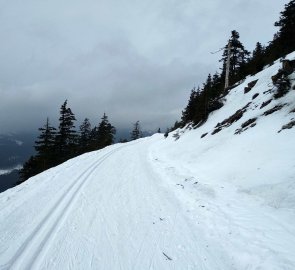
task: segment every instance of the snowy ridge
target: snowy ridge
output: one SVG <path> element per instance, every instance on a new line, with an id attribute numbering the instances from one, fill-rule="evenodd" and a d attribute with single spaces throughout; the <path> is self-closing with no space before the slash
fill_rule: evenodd
<path id="1" fill-rule="evenodd" d="M 101 150 L 82 155 L 36 176 L 18 186 L 0 194 L 0 269 L 110 269 L 114 270 L 177 269 L 248 269 L 295 269 L 295 128 L 281 130 L 283 126 L 294 120 L 295 91 L 291 90 L 284 96 L 278 99 L 272 99 L 274 91 L 271 78 L 282 65 L 278 60 L 274 65 L 247 79 L 227 95 L 224 107 L 212 113 L 207 122 L 197 129 L 186 128 L 176 131 L 181 135 L 177 141 L 171 133 L 166 140 L 161 134 L 124 144 L 116 144 Z M 247 105 L 242 114 L 232 123 L 219 124 Z M 253 122 L 237 132 L 245 122 L 254 118 L 257 125 L 250 127 Z M 250 91 L 244 95 L 244 90 L 253 80 L 258 80 Z M 264 113 L 281 104 L 285 105 L 273 113 Z M 271 99 L 271 103 L 261 108 L 262 103 Z M 287 57 L 295 59 L 295 52 Z M 213 135 L 217 127 L 223 127 Z M 289 77 L 294 80 L 294 73 Z"/>

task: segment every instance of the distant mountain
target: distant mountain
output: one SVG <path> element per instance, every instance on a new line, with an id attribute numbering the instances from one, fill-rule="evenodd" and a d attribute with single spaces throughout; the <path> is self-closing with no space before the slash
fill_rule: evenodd
<path id="1" fill-rule="evenodd" d="M 0 170 L 9 169 L 13 168 L 19 165 L 21 165 L 27 160 L 29 156 L 33 154 L 34 152 L 33 144 L 36 137 L 36 134 L 0 134 Z"/>
<path id="2" fill-rule="evenodd" d="M 15 186 L 19 179 L 18 170 L 14 170 L 7 174 L 0 175 L 0 192 L 2 192 L 6 190 Z"/>
<path id="3" fill-rule="evenodd" d="M 34 134 L 1 134 L 0 137 L 0 192 L 2 192 L 9 188 L 14 187 L 19 180 L 18 171 L 22 166 L 22 165 L 34 152 L 33 146 L 36 135 Z"/>

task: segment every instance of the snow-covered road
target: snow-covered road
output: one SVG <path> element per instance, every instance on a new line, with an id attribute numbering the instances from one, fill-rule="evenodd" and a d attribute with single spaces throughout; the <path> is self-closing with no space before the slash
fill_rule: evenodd
<path id="1" fill-rule="evenodd" d="M 104 150 L 87 154 L 68 162 L 57 168 L 52 169 L 17 188 L 2 195 L 1 202 L 2 208 L 0 212 L 0 269 L 198 269 L 231 269 L 228 261 L 222 259 L 221 253 L 215 250 L 211 252 L 205 248 L 207 243 L 195 228 L 195 222 L 187 218 L 181 204 L 165 186 L 160 177 L 156 174 L 151 166 L 147 150 L 152 140 L 122 145 L 115 145 Z"/>
<path id="2" fill-rule="evenodd" d="M 261 255 L 251 254 L 251 249 L 262 246 L 254 251 L 260 252 L 265 246 L 262 239 L 268 239 L 268 235 L 253 236 L 256 229 L 268 222 L 276 223 L 264 217 L 249 216 L 252 206 L 246 209 L 242 198 L 225 185 L 228 194 L 218 200 L 215 198 L 220 186 L 213 188 L 197 183 L 193 176 L 183 174 L 179 179 L 179 172 L 171 160 L 164 160 L 160 152 L 156 150 L 163 139 L 162 135 L 157 135 L 126 144 L 117 144 L 96 152 L 88 153 L 47 171 L 19 186 L 0 195 L 0 269 L 110 269 L 114 270 L 175 269 L 259 269 L 254 266 L 267 266 L 278 258 L 278 264 L 269 269 L 278 269 L 283 265 L 289 270 L 290 262 L 281 259 L 290 255 L 286 249 L 284 254 L 269 255 L 267 250 Z M 283 238 L 294 239 L 294 230 L 288 231 L 288 223 L 284 229 Z M 198 193 L 188 186 L 199 185 Z M 253 217 L 253 226 L 243 231 L 243 226 L 249 226 Z M 282 226 L 275 227 L 281 234 Z M 226 196 L 231 205 L 226 205 Z M 258 259 L 252 264 L 252 258 Z M 225 212 L 231 208 L 233 212 Z M 295 246 L 291 242 L 290 249 Z M 257 243 L 247 243 L 252 240 Z M 259 233 L 263 231 L 261 227 Z"/>

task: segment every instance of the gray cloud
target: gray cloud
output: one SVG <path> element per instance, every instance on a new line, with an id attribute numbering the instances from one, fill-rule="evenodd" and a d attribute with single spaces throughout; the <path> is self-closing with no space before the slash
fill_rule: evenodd
<path id="1" fill-rule="evenodd" d="M 231 30 L 235 29 L 240 32 L 242 42 L 251 51 L 258 40 L 265 44 L 271 39 L 276 30 L 273 25 L 287 1 L 278 1 L 230 0 L 226 2 L 219 0 L 203 1 L 199 0 L 175 1 L 177 0 L 121 1 L 110 0 L 40 1 L 34 0 L 16 1 L 3 1 L 0 6 L 0 132 L 36 130 L 49 115 L 53 122 L 58 118 L 58 109 L 65 99 L 69 99 L 69 104 L 79 120 L 88 116 L 93 124 L 97 123 L 104 111 L 108 114 L 112 123 L 119 128 L 128 127 L 139 118 L 144 129 L 154 129 L 170 125 L 180 117 L 181 111 L 186 104 L 191 88 L 203 82 L 209 72 L 214 73 L 219 67 L 218 59 L 220 55 L 211 55 L 209 51 L 214 51 L 225 44 Z"/>

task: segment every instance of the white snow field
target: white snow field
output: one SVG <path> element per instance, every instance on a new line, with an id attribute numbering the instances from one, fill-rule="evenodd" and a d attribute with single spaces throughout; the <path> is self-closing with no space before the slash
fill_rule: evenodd
<path id="1" fill-rule="evenodd" d="M 176 141 L 171 133 L 166 140 L 161 134 L 124 144 L 116 144 L 101 150 L 85 154 L 40 174 L 12 189 L 0 194 L 0 269 L 92 269 L 123 270 L 208 269 L 212 270 L 243 269 L 290 270 L 295 268 L 295 127 L 277 132 L 295 118 L 295 91 L 291 90 L 283 97 L 275 100 L 260 110 L 261 104 L 272 97 L 273 91 L 263 93 L 272 88 L 271 76 L 275 74 L 282 64 L 277 62 L 255 76 L 247 78 L 244 83 L 233 89 L 226 98 L 225 106 L 211 114 L 207 122 L 198 129 L 185 129 L 176 131 L 182 136 Z M 248 103 L 252 102 L 239 120 L 211 136 L 215 126 Z M 235 131 L 247 120 L 256 117 L 256 126 L 235 135 Z M 283 108 L 265 117 L 262 113 L 280 104 L 286 104 Z M 255 78 L 259 80 L 249 93 L 244 94 L 244 87 Z M 254 93 L 259 93 L 258 97 L 252 100 Z M 289 58 L 294 60 L 295 54 L 290 54 Z M 294 73 L 289 78 L 295 79 Z M 203 133 L 209 133 L 202 138 Z"/>

